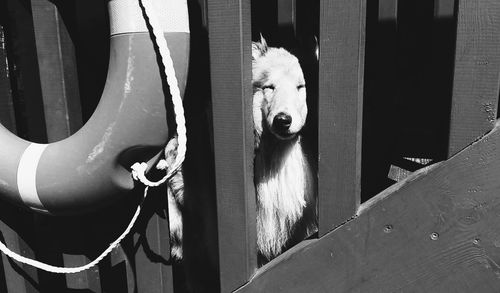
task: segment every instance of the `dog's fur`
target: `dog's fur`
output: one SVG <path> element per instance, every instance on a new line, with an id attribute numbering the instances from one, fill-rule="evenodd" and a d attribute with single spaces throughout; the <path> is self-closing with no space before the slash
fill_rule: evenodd
<path id="1" fill-rule="evenodd" d="M 169 225 L 170 231 L 171 253 L 172 258 L 179 260 L 182 259 L 183 253 L 182 241 L 183 237 L 183 225 L 182 212 L 184 204 L 184 188 L 183 169 L 182 165 L 172 176 L 168 181 L 167 191 L 168 205 Z M 168 166 L 172 166 L 177 156 L 177 151 L 178 141 L 176 136 L 170 140 L 165 149 L 165 160 L 160 162 L 157 169 L 168 169 Z"/>
<path id="2" fill-rule="evenodd" d="M 261 263 L 269 260 L 281 253 L 284 248 L 292 245 L 313 233 L 316 229 L 314 190 L 313 176 L 302 146 L 302 139 L 299 133 L 305 124 L 307 113 L 305 81 L 298 59 L 283 48 L 268 47 L 265 41 L 262 37 L 261 41 L 252 43 L 252 62 L 253 112 L 255 136 L 255 156 L 254 175 L 257 197 L 257 245 L 259 254 L 263 259 Z M 168 202 L 172 257 L 179 260 L 183 258 L 182 239 L 182 216 L 184 192 L 182 168 L 168 181 Z M 174 136 L 167 146 L 165 151 L 166 159 L 159 167 L 164 169 L 173 162 L 176 155 L 177 140 Z M 291 119 L 289 126 L 276 132 L 275 118 L 280 115 L 285 115 Z M 306 209 L 314 211 L 305 218 L 303 213 Z"/>
<path id="3" fill-rule="evenodd" d="M 307 111 L 305 80 L 298 59 L 283 48 L 268 47 L 265 41 L 262 37 L 260 42 L 254 42 L 252 46 L 253 113 L 255 129 L 255 153 L 254 178 L 257 196 L 257 242 L 259 253 L 267 260 L 274 258 L 286 247 L 292 245 L 291 241 L 301 241 L 296 237 L 306 237 L 314 232 L 316 228 L 316 222 L 314 214 L 310 219 L 303 219 L 304 211 L 307 207 L 314 210 L 314 185 L 311 169 L 302 146 L 302 138 L 299 133 L 306 121 Z M 276 131 L 276 119 L 277 115 L 286 115 L 291 119 L 289 127 L 284 133 Z"/>

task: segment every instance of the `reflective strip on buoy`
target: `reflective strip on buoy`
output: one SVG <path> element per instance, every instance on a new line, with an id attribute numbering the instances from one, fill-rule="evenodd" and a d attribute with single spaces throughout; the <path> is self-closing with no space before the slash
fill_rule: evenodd
<path id="1" fill-rule="evenodd" d="M 36 186 L 36 173 L 39 161 L 48 144 L 43 144 L 31 143 L 25 150 L 20 159 L 17 171 L 17 183 L 19 194 L 23 202 L 28 206 L 33 209 L 47 213 L 48 211 L 43 205 L 38 194 Z"/>

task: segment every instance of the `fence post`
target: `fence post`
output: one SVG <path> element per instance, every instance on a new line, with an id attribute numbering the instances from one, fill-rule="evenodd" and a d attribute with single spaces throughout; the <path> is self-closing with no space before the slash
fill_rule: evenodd
<path id="1" fill-rule="evenodd" d="M 47 0 L 32 0 L 31 3 L 38 61 L 43 99 L 48 142 L 53 142 L 64 139 L 79 129 L 82 125 L 80 101 L 74 48 L 67 29 L 56 6 Z"/>
<path id="2" fill-rule="evenodd" d="M 353 216 L 360 202 L 361 144 L 364 61 L 365 24 L 366 4 L 365 0 L 322 0 L 320 4 L 320 54 L 319 77 L 319 179 L 318 184 L 319 206 L 319 235 L 323 235 L 335 227 Z"/>
<path id="3" fill-rule="evenodd" d="M 213 0 L 208 2 L 208 13 L 213 119 L 216 177 L 217 209 L 218 213 L 220 276 L 221 292 L 227 292 L 236 289 L 245 283 L 256 269 L 256 217 L 255 194 L 253 178 L 254 136 L 253 131 L 251 75 L 251 47 L 250 0 L 232 1 Z"/>
<path id="4" fill-rule="evenodd" d="M 460 0 L 458 5 L 458 18 L 454 77 L 449 140 L 448 149 L 448 157 L 452 156 L 493 128 L 497 115 L 499 92 L 500 58 L 500 19 L 500 2 L 483 0 Z"/>

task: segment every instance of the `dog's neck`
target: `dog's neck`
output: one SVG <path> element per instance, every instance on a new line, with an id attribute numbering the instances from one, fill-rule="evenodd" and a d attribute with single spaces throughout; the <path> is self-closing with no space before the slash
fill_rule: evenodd
<path id="1" fill-rule="evenodd" d="M 257 200 L 258 212 L 257 222 L 258 228 L 258 244 L 265 257 L 270 258 L 280 253 L 294 227 L 295 223 L 299 220 L 307 203 L 306 198 L 307 189 L 310 184 L 308 165 L 302 149 L 300 136 L 287 140 L 280 140 L 271 135 L 262 137 L 256 150 L 254 178 L 258 196 Z"/>

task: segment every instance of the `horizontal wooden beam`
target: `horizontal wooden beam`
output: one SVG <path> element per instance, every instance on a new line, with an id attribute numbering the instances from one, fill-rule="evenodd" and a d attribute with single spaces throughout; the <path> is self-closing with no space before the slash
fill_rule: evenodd
<path id="1" fill-rule="evenodd" d="M 361 206 L 358 217 L 319 239 L 287 252 L 261 271 L 244 287 L 237 292 L 470 292 L 499 292 L 500 234 L 500 179 L 500 121 L 494 130 L 452 158 L 415 173 L 407 179 L 383 192 Z"/>

